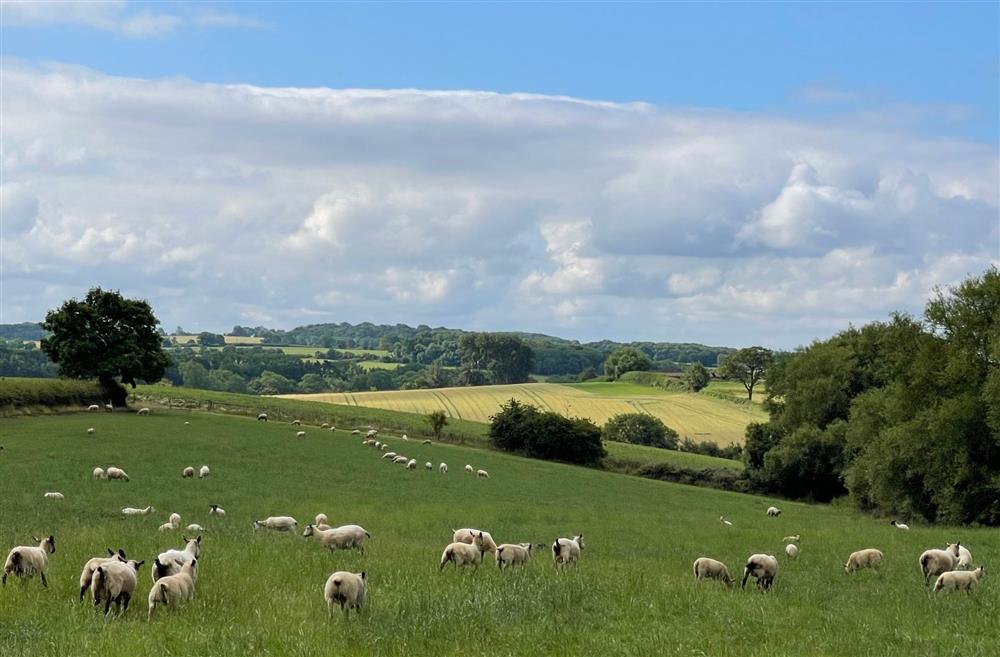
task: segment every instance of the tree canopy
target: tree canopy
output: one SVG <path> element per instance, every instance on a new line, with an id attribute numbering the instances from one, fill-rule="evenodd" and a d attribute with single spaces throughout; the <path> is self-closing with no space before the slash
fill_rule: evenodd
<path id="1" fill-rule="evenodd" d="M 719 369 L 719 373 L 723 378 L 739 380 L 748 392 L 748 399 L 752 400 L 754 387 L 766 374 L 773 361 L 773 352 L 763 347 L 755 346 L 741 349 L 725 357 Z"/>
<path id="2" fill-rule="evenodd" d="M 604 369 L 605 375 L 611 379 L 616 380 L 629 371 L 648 371 L 651 367 L 651 361 L 644 353 L 632 347 L 622 347 L 617 349 L 609 355 L 604 365 Z"/>
<path id="3" fill-rule="evenodd" d="M 601 430 L 589 420 L 577 418 L 568 418 L 551 411 L 543 412 L 534 406 L 510 399 L 492 419 L 489 433 L 493 446 L 501 450 L 513 452 L 536 458 L 589 465 L 599 465 L 605 455 L 601 439 Z"/>

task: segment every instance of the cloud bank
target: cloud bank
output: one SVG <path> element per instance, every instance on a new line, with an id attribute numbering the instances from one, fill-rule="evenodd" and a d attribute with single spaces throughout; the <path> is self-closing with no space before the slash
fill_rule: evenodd
<path id="1" fill-rule="evenodd" d="M 921 137 L 895 130 L 889 116 L 878 130 L 845 122 L 813 123 L 763 115 L 597 102 L 539 95 L 391 90 L 274 88 L 118 78 L 81 68 L 4 61 L 3 321 L 29 321 L 96 283 L 149 299 L 166 325 L 222 330 L 236 323 L 284 326 L 325 321 L 372 321 L 542 331 L 575 337 L 680 340 L 789 347 L 898 310 L 918 311 L 934 286 L 953 283 L 1000 260 L 1000 169 L 995 145 Z"/>

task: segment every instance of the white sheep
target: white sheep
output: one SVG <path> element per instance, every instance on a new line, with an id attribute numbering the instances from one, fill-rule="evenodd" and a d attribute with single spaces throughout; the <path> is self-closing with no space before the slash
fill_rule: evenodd
<path id="1" fill-rule="evenodd" d="M 180 515 L 175 512 L 170 514 L 168 521 L 175 529 L 179 527 L 182 519 Z"/>
<path id="2" fill-rule="evenodd" d="M 781 510 L 774 506 L 770 506 L 766 511 L 767 516 L 771 517 L 775 517 L 780 516 Z"/>
<path id="3" fill-rule="evenodd" d="M 195 531 L 200 532 L 204 531 L 204 528 L 200 525 L 196 523 L 192 523 L 188 525 L 186 529 L 190 531 Z"/>
<path id="4" fill-rule="evenodd" d="M 382 445 L 383 444 L 379 441 L 375 441 L 372 445 L 374 448 L 380 450 Z"/>
<path id="5" fill-rule="evenodd" d="M 453 542 L 458 543 L 474 544 L 477 536 L 481 538 L 485 551 L 491 553 L 495 558 L 497 551 L 497 545 L 489 532 L 473 528 L 461 528 L 463 529 L 453 530 Z"/>
<path id="6" fill-rule="evenodd" d="M 95 428 L 91 427 L 87 429 L 87 433 L 88 435 L 92 435 L 96 432 Z"/>
<path id="7" fill-rule="evenodd" d="M 477 570 L 483 559 L 483 556 L 487 550 L 484 540 L 484 534 L 481 532 L 474 536 L 471 544 L 463 542 L 454 542 L 448 545 L 443 552 L 439 565 L 439 573 L 450 562 L 454 563 L 456 568 L 472 565 Z"/>
<path id="8" fill-rule="evenodd" d="M 147 621 L 151 620 L 154 609 L 157 605 L 175 605 L 180 602 L 189 600 L 193 598 L 197 579 L 198 559 L 194 558 L 183 564 L 179 572 L 172 575 L 165 576 L 155 581 L 148 596 L 148 610 Z"/>
<path id="9" fill-rule="evenodd" d="M 902 530 L 910 530 L 909 526 L 903 523 L 893 520 L 889 523 L 896 528 Z"/>
<path id="10" fill-rule="evenodd" d="M 360 430 L 359 430 L 356 429 L 351 432 L 351 435 L 359 435 L 361 434 Z"/>
<path id="11" fill-rule="evenodd" d="M 407 461 L 406 466 L 405 464 L 406 469 L 411 470 L 415 469 L 417 463 L 416 459 L 411 459 Z"/>
<path id="12" fill-rule="evenodd" d="M 42 585 L 47 588 L 48 555 L 55 553 L 55 545 L 54 536 L 52 535 L 39 541 L 35 536 L 31 538 L 39 542 L 38 546 L 18 546 L 11 549 L 5 562 L 1 584 L 5 586 L 8 574 L 13 574 L 25 580 L 37 573 L 41 576 Z"/>
<path id="13" fill-rule="evenodd" d="M 96 411 L 100 411 L 100 406 L 97 404 L 92 404 L 87 407 L 88 412 Z"/>
<path id="14" fill-rule="evenodd" d="M 265 528 L 283 532 L 293 530 L 298 524 L 294 517 L 287 516 L 274 516 L 261 520 L 257 520 L 253 523 L 255 528 Z"/>
<path id="15" fill-rule="evenodd" d="M 150 409 L 146 407 L 142 407 L 144 408 L 141 408 L 137 411 L 137 415 L 142 416 L 149 415 L 150 411 Z"/>
<path id="16" fill-rule="evenodd" d="M 409 441 L 408 435 L 404 433 L 401 437 L 403 441 Z"/>
<path id="17" fill-rule="evenodd" d="M 104 405 L 104 407 L 105 411 L 109 413 L 113 412 L 113 404 L 109 402 Z"/>
<path id="18" fill-rule="evenodd" d="M 441 462 L 439 466 L 439 472 L 445 475 L 448 471 L 448 466 L 445 462 Z"/>
<path id="19" fill-rule="evenodd" d="M 261 412 L 263 413 L 259 413 L 257 417 L 257 421 L 261 421 L 266 422 L 268 421 L 268 417 L 267 413 Z"/>
<path id="20" fill-rule="evenodd" d="M 334 602 L 338 602 L 345 617 L 349 617 L 349 610 L 353 609 L 360 614 L 361 608 L 365 604 L 367 595 L 367 576 L 365 572 L 358 574 L 342 571 L 338 571 L 330 575 L 324 586 L 324 596 L 328 609 L 328 616 L 332 618 L 332 606 Z"/>
<path id="21" fill-rule="evenodd" d="M 370 439 L 375 437 L 378 433 L 378 431 L 374 429 L 370 429 L 366 434 L 366 437 Z"/>
<path id="22" fill-rule="evenodd" d="M 475 470 L 471 464 L 466 464 L 464 468 L 465 472 L 469 473 L 470 474 L 474 474 Z"/>
<path id="23" fill-rule="evenodd" d="M 214 504 L 211 504 L 209 514 L 211 515 L 215 515 L 223 518 L 226 514 L 225 510 L 218 505 Z"/>
<path id="24" fill-rule="evenodd" d="M 959 552 L 960 544 L 950 544 L 950 542 L 944 550 L 938 549 L 933 549 L 927 550 L 920 555 L 919 562 L 926 585 L 930 583 L 931 578 L 936 577 L 946 572 L 955 570 L 958 562 L 960 551 Z"/>
<path id="25" fill-rule="evenodd" d="M 396 456 L 398 456 L 396 452 L 387 452 L 383 454 L 382 459 L 395 459 Z"/>
<path id="26" fill-rule="evenodd" d="M 120 480 L 128 482 L 129 478 L 128 474 L 123 470 L 117 467 L 112 466 L 107 468 L 106 473 L 106 478 L 109 480 Z"/>
<path id="27" fill-rule="evenodd" d="M 477 470 L 476 474 L 478 478 L 482 478 L 489 479 L 490 477 L 489 473 L 486 470 L 480 469 L 478 470 Z"/>
<path id="28" fill-rule="evenodd" d="M 382 443 L 381 447 L 381 451 L 385 452 L 389 450 L 390 448 L 388 444 L 386 443 Z"/>
<path id="29" fill-rule="evenodd" d="M 136 588 L 138 570 L 144 562 L 132 560 L 127 562 L 114 560 L 98 566 L 93 578 L 95 602 L 103 599 L 105 603 L 105 616 L 109 616 L 111 603 L 114 602 L 116 606 L 116 612 L 120 615 L 127 612 L 130 600 Z"/>
<path id="30" fill-rule="evenodd" d="M 582 549 L 584 549 L 583 534 L 580 534 L 571 539 L 567 538 L 560 538 L 556 539 L 552 546 L 553 559 L 557 567 L 570 565 L 577 566 L 580 557 Z"/>
<path id="31" fill-rule="evenodd" d="M 155 559 L 151 569 L 153 582 L 155 582 L 162 578 L 179 573 L 184 565 L 200 557 L 201 535 L 194 539 L 188 539 L 182 536 L 185 546 L 183 550 L 171 549 L 160 553 Z"/>
<path id="32" fill-rule="evenodd" d="M 198 473 L 199 478 L 207 478 L 210 474 L 210 468 L 206 465 L 202 465 L 199 470 L 199 475 Z"/>
<path id="33" fill-rule="evenodd" d="M 759 554 L 752 554 L 747 560 L 742 581 L 741 588 L 744 588 L 748 578 L 752 576 L 756 579 L 757 587 L 762 590 L 767 590 L 771 588 L 778 569 L 778 563 L 776 558 L 771 555 Z"/>
<path id="34" fill-rule="evenodd" d="M 54 491 L 56 492 L 45 492 L 42 498 L 53 499 L 64 499 L 64 495 L 60 492 Z"/>
<path id="35" fill-rule="evenodd" d="M 933 590 L 936 592 L 944 590 L 964 590 L 971 593 L 985 575 L 985 567 L 981 566 L 972 571 L 952 571 L 943 573 L 938 576 Z"/>
<path id="36" fill-rule="evenodd" d="M 395 464 L 403 464 L 407 463 L 409 459 L 405 456 L 401 455 L 398 455 L 392 459 L 392 463 Z"/>
<path id="37" fill-rule="evenodd" d="M 331 425 L 328 423 L 325 422 L 321 424 L 321 428 L 324 429 L 331 429 Z"/>
<path id="38" fill-rule="evenodd" d="M 120 549 L 117 554 L 108 547 L 108 556 L 94 557 L 87 561 L 81 573 L 79 582 L 80 586 L 79 600 L 83 601 L 86 591 L 90 589 L 93 579 L 93 575 L 98 567 L 110 561 L 119 561 L 123 562 L 127 560 L 124 550 Z M 95 605 L 99 601 L 95 596 Z"/>
<path id="39" fill-rule="evenodd" d="M 791 535 L 783 538 L 783 542 L 788 543 L 800 543 L 800 535 Z"/>
<path id="40" fill-rule="evenodd" d="M 165 531 L 172 531 L 179 528 L 170 522 L 163 522 L 157 529 L 162 532 Z"/>
<path id="41" fill-rule="evenodd" d="M 155 508 L 151 506 L 146 506 L 148 507 L 142 508 L 126 507 L 121 510 L 122 514 L 126 516 L 135 516 L 140 515 L 144 516 L 149 514 L 155 512 Z"/>
<path id="42" fill-rule="evenodd" d="M 423 445 L 428 445 L 432 444 L 432 441 L 428 439 L 421 441 L 422 446 Z"/>
<path id="43" fill-rule="evenodd" d="M 93 471 L 93 476 L 95 480 L 100 480 L 105 478 L 106 476 L 104 469 L 100 467 L 95 467 Z"/>
<path id="44" fill-rule="evenodd" d="M 296 419 L 291 422 L 291 424 L 294 426 L 301 426 L 301 421 L 297 419 Z"/>
<path id="45" fill-rule="evenodd" d="M 501 570 L 507 569 L 514 566 L 523 566 L 527 564 L 535 549 L 535 545 L 530 543 L 522 543 L 520 544 L 502 544 L 497 547 L 495 558 L 496 565 Z"/>
<path id="46" fill-rule="evenodd" d="M 182 478 L 193 478 L 195 473 L 195 469 L 191 466 L 183 468 L 182 474 Z"/>
<path id="47" fill-rule="evenodd" d="M 726 519 L 724 515 L 719 517 L 719 521 L 725 526 L 733 527 L 733 523 L 727 519 Z"/>
<path id="48" fill-rule="evenodd" d="M 303 532 L 302 537 L 315 536 L 322 546 L 331 550 L 344 549 L 357 549 L 364 555 L 364 542 L 372 536 L 364 528 L 357 525 L 347 525 L 323 530 L 309 524 Z"/>
<path id="49" fill-rule="evenodd" d="M 298 431 L 296 434 L 296 438 L 305 438 L 306 436 L 306 432 L 304 431 Z"/>
<path id="50" fill-rule="evenodd" d="M 425 466 L 424 466 L 427 471 L 432 471 L 433 469 L 433 463 L 431 462 L 425 462 Z"/>
<path id="51" fill-rule="evenodd" d="M 328 525 L 329 523 L 328 516 L 324 513 L 320 513 L 315 516 L 314 525 L 318 526 L 321 525 Z"/>
<path id="52" fill-rule="evenodd" d="M 845 565 L 845 573 L 849 574 L 856 571 L 867 568 L 878 570 L 882 563 L 884 558 L 883 554 L 880 550 L 873 548 L 868 548 L 851 553 Z"/>
<path id="53" fill-rule="evenodd" d="M 971 566 L 972 560 L 971 552 L 963 545 L 959 545 L 958 548 L 959 552 L 958 559 L 956 566 L 956 570 L 966 570 Z"/>
<path id="54" fill-rule="evenodd" d="M 725 564 L 717 560 L 706 557 L 700 557 L 693 562 L 693 570 L 695 579 L 699 581 L 706 579 L 718 579 L 731 587 L 734 583 L 728 570 Z"/>
<path id="55" fill-rule="evenodd" d="M 798 546 L 793 543 L 790 543 L 785 546 L 785 552 L 788 557 L 793 559 L 797 558 L 799 551 Z"/>

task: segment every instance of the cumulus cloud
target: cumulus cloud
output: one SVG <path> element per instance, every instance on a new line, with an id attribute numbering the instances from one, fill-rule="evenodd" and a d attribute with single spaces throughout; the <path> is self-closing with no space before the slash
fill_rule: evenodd
<path id="1" fill-rule="evenodd" d="M 995 146 L 966 141 L 927 138 L 860 125 L 805 122 L 780 117 L 492 92 L 278 88 L 119 78 L 68 65 L 36 67 L 5 60 L 4 173 L 5 321 L 35 320 L 64 298 L 97 283 L 151 299 L 164 323 L 219 330 L 240 322 L 285 326 L 318 321 L 385 321 L 563 333 L 584 339 L 610 337 L 789 346 L 899 310 L 917 311 L 934 285 L 952 283 L 999 260 L 998 164 Z"/>

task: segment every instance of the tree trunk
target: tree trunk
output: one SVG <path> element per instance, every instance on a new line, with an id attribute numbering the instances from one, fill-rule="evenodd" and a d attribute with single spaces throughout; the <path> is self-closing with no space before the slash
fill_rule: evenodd
<path id="1" fill-rule="evenodd" d="M 108 377 L 101 377 L 99 381 L 104 391 L 106 398 L 108 398 L 113 407 L 118 408 L 127 408 L 127 393 L 126 389 L 112 378 Z"/>

